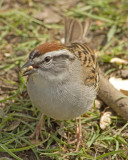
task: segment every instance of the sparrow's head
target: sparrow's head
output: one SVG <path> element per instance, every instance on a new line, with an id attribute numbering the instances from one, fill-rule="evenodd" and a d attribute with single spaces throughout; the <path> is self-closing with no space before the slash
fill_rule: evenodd
<path id="1" fill-rule="evenodd" d="M 58 76 L 56 75 L 62 73 L 67 70 L 70 63 L 72 63 L 73 60 L 74 62 L 75 56 L 75 55 L 68 50 L 65 46 L 61 44 L 55 43 L 51 42 L 53 43 L 48 43 L 42 44 L 34 49 L 30 54 L 27 61 L 22 67 L 21 69 L 25 68 L 29 68 L 23 73 L 23 76 L 39 73 L 44 74 L 48 74 L 56 76 Z"/>

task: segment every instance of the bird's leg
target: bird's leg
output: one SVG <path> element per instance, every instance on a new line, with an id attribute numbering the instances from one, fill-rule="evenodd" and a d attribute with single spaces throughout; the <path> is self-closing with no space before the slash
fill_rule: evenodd
<path id="1" fill-rule="evenodd" d="M 44 114 L 42 114 L 38 123 L 36 127 L 34 132 L 33 132 L 31 136 L 30 134 L 30 138 L 31 138 L 35 137 L 36 143 L 39 141 L 39 136 L 43 141 L 44 139 L 41 131 L 43 122 Z"/>
<path id="2" fill-rule="evenodd" d="M 76 121 L 76 134 L 77 138 L 76 151 L 80 150 L 79 149 L 80 144 L 82 139 L 82 132 L 81 121 L 81 117 L 79 117 L 79 126 L 77 123 L 77 118 Z"/>
<path id="3" fill-rule="evenodd" d="M 76 150 L 74 151 L 78 151 L 79 149 L 79 147 L 82 141 L 82 132 L 81 121 L 81 117 L 79 117 L 79 123 L 77 123 L 77 118 L 76 121 L 76 139 L 72 141 L 68 141 L 68 144 L 78 143 L 76 145 Z"/>

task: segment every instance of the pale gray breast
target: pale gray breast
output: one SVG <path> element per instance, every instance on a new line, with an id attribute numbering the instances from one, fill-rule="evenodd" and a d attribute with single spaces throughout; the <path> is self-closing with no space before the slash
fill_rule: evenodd
<path id="1" fill-rule="evenodd" d="M 60 85 L 57 86 L 53 85 L 50 86 L 44 82 L 44 86 L 43 83 L 39 87 L 35 86 L 37 85 L 31 75 L 28 81 L 27 86 L 28 92 L 32 102 L 41 112 L 55 119 L 63 120 L 76 118 L 77 117 L 84 113 L 90 108 L 93 103 L 96 93 L 94 93 L 93 89 L 87 87 L 86 89 L 77 82 L 76 84 L 72 83 L 68 83 L 65 85 L 64 86 Z"/>

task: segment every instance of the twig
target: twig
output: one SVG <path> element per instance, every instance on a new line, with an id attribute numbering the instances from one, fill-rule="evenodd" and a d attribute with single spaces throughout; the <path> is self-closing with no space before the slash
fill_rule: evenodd
<path id="1" fill-rule="evenodd" d="M 110 107 L 119 115 L 126 120 L 128 120 L 128 97 L 124 95 L 119 91 L 115 89 L 103 75 L 100 70 L 100 89 L 99 87 L 98 97 L 102 100 Z"/>

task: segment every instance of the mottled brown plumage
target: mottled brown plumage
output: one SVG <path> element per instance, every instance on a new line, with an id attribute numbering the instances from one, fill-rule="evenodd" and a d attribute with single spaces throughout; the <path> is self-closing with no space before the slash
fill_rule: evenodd
<path id="1" fill-rule="evenodd" d="M 98 89 L 99 79 L 98 68 L 95 54 L 91 49 L 86 43 L 82 44 L 78 43 L 70 43 L 72 44 L 66 47 L 71 51 L 69 52 L 71 52 L 80 60 L 82 67 L 83 65 L 84 76 L 83 74 L 84 78 L 85 85 L 94 85 L 94 86 L 96 90 Z"/>

